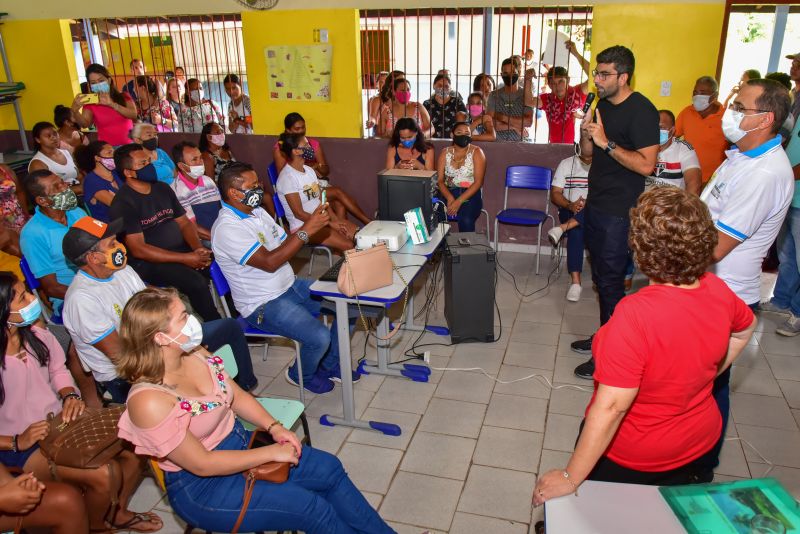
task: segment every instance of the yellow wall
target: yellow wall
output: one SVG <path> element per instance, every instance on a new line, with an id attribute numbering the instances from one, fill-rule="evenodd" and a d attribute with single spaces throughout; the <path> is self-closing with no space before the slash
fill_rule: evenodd
<path id="1" fill-rule="evenodd" d="M 353 9 L 242 12 L 242 30 L 255 134 L 279 134 L 284 130 L 283 117 L 290 112 L 298 112 L 306 118 L 309 135 L 321 137 L 342 137 L 359 138 L 362 132 L 360 72 L 359 19 L 358 11 Z M 269 98 L 267 71 L 264 53 L 265 47 L 275 45 L 288 45 L 313 44 L 313 32 L 314 28 L 327 28 L 333 51 L 331 98 L 330 102 L 296 102 L 273 100 Z"/>
<path id="2" fill-rule="evenodd" d="M 68 21 L 64 20 L 32 20 L 30 21 L 9 21 L 0 26 L 9 59 L 11 72 L 15 80 L 25 82 L 26 88 L 21 94 L 20 104 L 26 129 L 30 130 L 37 121 L 53 121 L 53 111 L 56 104 L 70 105 L 79 88 Z M 0 130 L 17 128 L 16 118 L 12 106 L 1 106 L 0 111 Z M 6 80 L 4 71 L 0 67 L 0 79 Z"/>
<path id="3" fill-rule="evenodd" d="M 658 109 L 668 108 L 676 114 L 691 103 L 691 95 L 695 80 L 702 75 L 715 75 L 725 5 L 719 4 L 684 4 L 604 4 L 594 6 L 592 29 L 592 69 L 596 64 L 596 54 L 609 46 L 624 45 L 633 51 L 637 63 L 633 79 L 634 89 L 646 95 Z M 661 81 L 672 81 L 671 97 L 660 97 Z"/>

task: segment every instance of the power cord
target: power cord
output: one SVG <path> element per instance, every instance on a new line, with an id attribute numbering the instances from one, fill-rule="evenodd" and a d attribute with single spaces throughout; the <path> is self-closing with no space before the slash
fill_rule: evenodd
<path id="1" fill-rule="evenodd" d="M 567 388 L 585 392 L 593 392 L 593 389 L 589 389 L 584 387 L 572 384 L 555 385 L 544 375 L 534 373 L 521 378 L 510 380 L 502 380 L 490 374 L 482 368 L 477 367 L 469 368 L 449 368 L 451 367 L 439 368 L 428 365 L 431 369 L 439 371 L 463 371 L 467 372 L 478 371 L 499 384 L 511 384 L 535 378 L 552 390 L 557 390 Z"/>

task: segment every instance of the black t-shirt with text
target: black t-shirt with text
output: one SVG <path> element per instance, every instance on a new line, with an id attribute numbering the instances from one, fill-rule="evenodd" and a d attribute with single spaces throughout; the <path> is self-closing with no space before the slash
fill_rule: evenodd
<path id="1" fill-rule="evenodd" d="M 594 145 L 592 162 L 589 174 L 589 183 L 587 206 L 611 215 L 628 217 L 630 208 L 634 207 L 645 186 L 645 176 L 626 168 L 598 146 Z M 655 106 L 645 97 L 638 92 L 634 92 L 617 106 L 602 98 L 597 105 L 607 138 L 618 146 L 630 150 L 635 150 L 659 144 L 659 114 Z"/>
<path id="2" fill-rule="evenodd" d="M 114 220 L 121 217 L 123 221 L 123 234 L 129 234 L 142 233 L 146 244 L 175 252 L 186 252 L 190 250 L 184 239 L 179 226 L 175 219 L 184 215 L 185 212 L 172 189 L 164 183 L 158 182 L 151 184 L 151 192 L 147 194 L 142 194 L 136 191 L 126 184 L 115 195 L 110 208 L 110 219 Z"/>

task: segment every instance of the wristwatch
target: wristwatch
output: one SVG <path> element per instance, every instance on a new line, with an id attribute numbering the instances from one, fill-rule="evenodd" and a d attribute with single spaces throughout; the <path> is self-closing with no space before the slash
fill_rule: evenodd
<path id="1" fill-rule="evenodd" d="M 610 154 L 616 147 L 617 146 L 615 142 L 609 140 L 607 144 L 607 146 L 604 150 L 606 154 Z"/>
<path id="2" fill-rule="evenodd" d="M 304 230 L 300 230 L 295 234 L 306 246 L 309 242 L 309 237 L 307 233 L 308 232 L 302 231 Z"/>

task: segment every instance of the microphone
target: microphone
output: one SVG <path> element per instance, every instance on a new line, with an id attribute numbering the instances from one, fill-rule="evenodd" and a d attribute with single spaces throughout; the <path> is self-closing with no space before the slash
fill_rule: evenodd
<path id="1" fill-rule="evenodd" d="M 588 112 L 594 99 L 595 99 L 595 93 L 590 93 L 587 94 L 587 95 L 584 106 L 583 105 L 582 111 L 584 115 Z"/>

